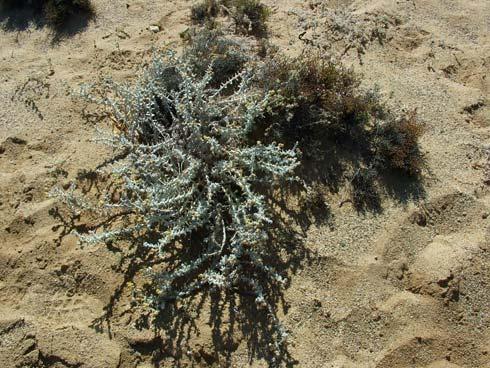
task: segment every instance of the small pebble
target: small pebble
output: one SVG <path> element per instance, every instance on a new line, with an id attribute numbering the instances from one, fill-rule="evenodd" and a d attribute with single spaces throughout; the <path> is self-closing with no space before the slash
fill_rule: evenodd
<path id="1" fill-rule="evenodd" d="M 158 33 L 160 31 L 160 27 L 156 25 L 151 25 L 150 27 L 149 25 L 149 29 L 151 32 Z"/>

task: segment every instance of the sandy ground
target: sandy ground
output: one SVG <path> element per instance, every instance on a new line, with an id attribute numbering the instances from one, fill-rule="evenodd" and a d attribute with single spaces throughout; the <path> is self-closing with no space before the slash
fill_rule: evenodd
<path id="1" fill-rule="evenodd" d="M 427 130 L 420 144 L 427 160 L 423 183 L 417 188 L 406 186 L 384 193 L 381 213 L 357 213 L 349 204 L 337 205 L 347 195 L 343 189 L 327 196 L 332 210 L 328 224 L 311 224 L 305 231 L 308 256 L 292 275 L 279 313 L 290 334 L 289 354 L 298 367 L 435 368 L 490 368 L 490 3 L 485 0 L 360 0 L 302 1 L 264 1 L 275 9 L 270 22 L 270 41 L 292 55 L 303 49 L 305 41 L 340 55 L 351 45 L 342 59 L 363 75 L 366 86 L 378 85 L 389 105 L 400 110 L 416 109 Z M 262 353 L 267 342 L 240 329 L 221 346 L 209 321 L 212 314 L 205 306 L 169 331 L 156 331 L 134 324 L 136 309 L 131 306 L 130 285 L 116 266 L 121 256 L 103 246 L 81 249 L 53 209 L 57 203 L 47 195 L 53 186 L 75 177 L 79 170 L 93 168 L 109 154 L 92 141 L 98 117 L 70 94 L 81 83 L 91 83 L 104 74 L 119 79 L 132 79 L 152 46 L 179 45 L 179 33 L 188 28 L 190 1 L 93 0 L 99 17 L 81 32 L 55 43 L 47 30 L 31 28 L 0 31 L 0 211 L 0 367 L 73 367 L 102 368 L 195 366 L 267 366 Z M 147 29 L 152 23 L 162 27 L 158 34 Z M 107 320 L 96 322 L 112 303 Z M 221 323 L 224 330 L 233 322 L 225 318 Z"/>

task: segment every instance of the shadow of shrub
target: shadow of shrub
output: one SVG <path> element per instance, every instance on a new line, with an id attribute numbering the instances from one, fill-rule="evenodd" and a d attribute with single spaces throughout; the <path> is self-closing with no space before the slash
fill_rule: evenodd
<path id="1" fill-rule="evenodd" d="M 53 31 L 55 41 L 58 41 L 65 37 L 68 37 L 80 32 L 88 26 L 89 21 L 95 17 L 95 10 L 89 0 L 34 0 L 30 1 L 26 0 L 0 0 L 0 22 L 6 31 L 19 31 L 26 30 L 29 26 L 33 25 L 37 28 L 48 27 Z"/>

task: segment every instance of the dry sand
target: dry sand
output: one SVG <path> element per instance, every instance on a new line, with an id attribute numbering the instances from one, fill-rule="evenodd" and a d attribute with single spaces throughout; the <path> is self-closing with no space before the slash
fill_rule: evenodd
<path id="1" fill-rule="evenodd" d="M 348 204 L 338 207 L 346 192 L 328 195 L 332 213 L 328 224 L 312 224 L 306 231 L 306 246 L 310 254 L 293 274 L 279 313 L 290 334 L 289 354 L 299 367 L 456 368 L 490 367 L 490 4 L 487 0 L 349 0 L 302 1 L 264 1 L 275 9 L 270 24 L 270 41 L 290 53 L 299 53 L 305 43 L 297 37 L 306 31 L 302 38 L 341 55 L 349 39 L 364 50 L 360 58 L 354 47 L 343 56 L 344 62 L 363 74 L 367 87 L 377 84 L 391 107 L 409 110 L 415 108 L 428 129 L 420 144 L 428 162 L 422 189 L 400 186 L 383 196 L 383 212 L 359 214 Z M 52 210 L 56 202 L 47 195 L 53 185 L 75 177 L 78 171 L 95 167 L 109 154 L 92 141 L 96 116 L 69 93 L 81 83 L 94 81 L 103 74 L 119 79 L 131 79 L 152 46 L 179 45 L 179 33 L 188 28 L 190 1 L 93 0 L 99 17 L 84 30 L 56 43 L 46 29 L 0 30 L 0 258 L 0 367 L 73 367 L 102 368 L 195 366 L 265 366 L 263 340 L 237 331 L 220 346 L 208 321 L 211 312 L 205 308 L 188 320 L 178 322 L 187 329 L 176 334 L 137 327 L 134 322 L 138 309 L 131 307 L 130 287 L 116 268 L 121 256 L 103 246 L 81 249 Z M 118 290 L 122 291 L 107 320 L 97 329 L 93 325 Z M 383 33 L 383 43 L 373 40 L 359 44 L 360 37 L 379 28 Z M 345 39 L 334 42 L 332 24 L 341 25 Z M 158 34 L 147 29 L 152 23 L 162 27 Z M 224 330 L 233 322 L 225 318 L 221 323 Z"/>

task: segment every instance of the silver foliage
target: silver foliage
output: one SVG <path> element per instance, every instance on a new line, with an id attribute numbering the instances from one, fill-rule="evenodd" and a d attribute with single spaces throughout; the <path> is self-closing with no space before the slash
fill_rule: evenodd
<path id="1" fill-rule="evenodd" d="M 92 211 L 103 217 L 121 215 L 121 226 L 102 232 L 80 235 L 81 242 L 88 244 L 132 238 L 147 238 L 144 246 L 159 249 L 162 259 L 166 254 L 187 245 L 189 237 L 196 234 L 200 237 L 198 250 L 192 260 L 182 261 L 171 272 L 153 273 L 157 294 L 152 296 L 152 301 L 161 308 L 168 302 L 191 296 L 203 289 L 230 291 L 243 290 L 254 296 L 257 306 L 267 312 L 277 329 L 279 345 L 285 336 L 264 293 L 264 285 L 281 284 L 285 281 L 263 258 L 271 241 L 268 231 L 272 221 L 266 198 L 257 188 L 271 188 L 282 180 L 292 180 L 298 162 L 296 149 L 287 150 L 278 144 L 264 144 L 250 140 L 249 134 L 257 119 L 263 116 L 268 106 L 270 95 L 253 91 L 250 83 L 253 77 L 252 72 L 243 71 L 217 88 L 213 88 L 210 83 L 213 78 L 211 67 L 202 78 L 196 76 L 188 64 L 171 54 L 155 59 L 135 87 L 109 82 L 108 86 L 112 93 L 97 101 L 108 107 L 119 132 L 101 140 L 115 148 L 116 159 L 101 170 L 110 175 L 119 185 L 120 196 L 116 202 L 108 196 L 95 209 L 73 196 L 73 192 L 58 194 L 69 206 Z M 96 100 L 85 90 L 86 97 Z"/>

